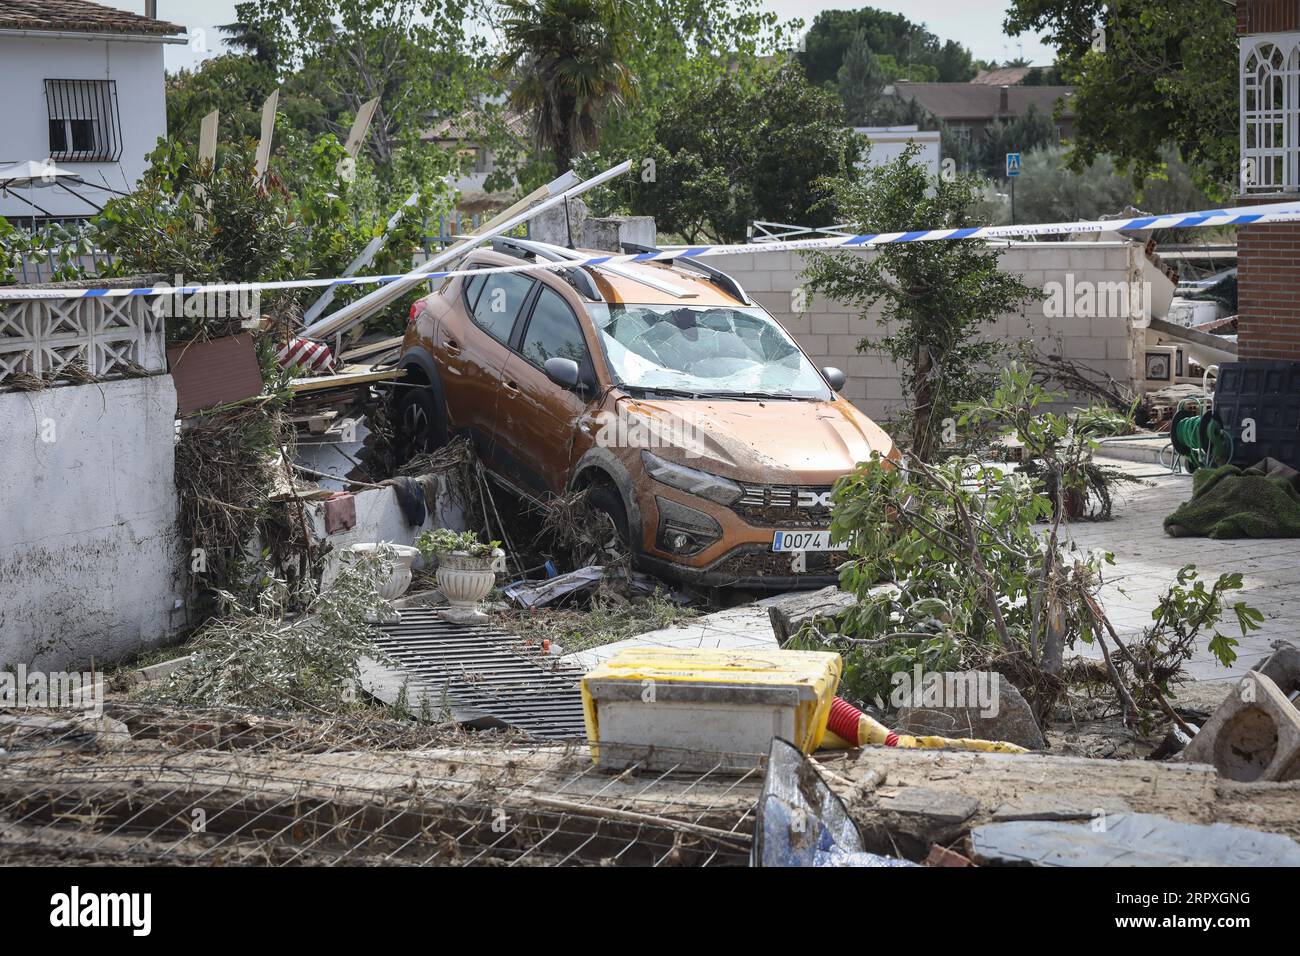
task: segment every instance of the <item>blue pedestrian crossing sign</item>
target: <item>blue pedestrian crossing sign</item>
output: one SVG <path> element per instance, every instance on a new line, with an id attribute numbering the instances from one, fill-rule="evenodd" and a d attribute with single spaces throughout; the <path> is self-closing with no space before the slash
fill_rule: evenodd
<path id="1" fill-rule="evenodd" d="M 1006 154 L 1006 177 L 1016 177 L 1020 175 L 1022 163 L 1022 154 L 1019 152 L 1010 152 Z"/>

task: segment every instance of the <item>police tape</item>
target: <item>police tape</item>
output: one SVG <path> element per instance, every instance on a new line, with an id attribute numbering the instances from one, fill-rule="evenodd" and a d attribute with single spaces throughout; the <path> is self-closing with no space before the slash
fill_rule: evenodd
<path id="1" fill-rule="evenodd" d="M 408 278 L 432 282 L 457 276 L 570 269 L 575 267 L 774 252 L 866 248 L 887 245 L 935 241 L 1012 239 L 1032 236 L 1197 228 L 1276 223 L 1300 223 L 1300 201 L 1110 220 L 918 230 L 742 244 L 664 247 L 642 253 L 595 255 L 576 254 L 571 258 L 480 268 L 398 274 L 180 286 L 157 286 L 145 288 L 25 289 L 0 288 L 0 301 L 139 296 L 177 296 L 384 284 Z"/>

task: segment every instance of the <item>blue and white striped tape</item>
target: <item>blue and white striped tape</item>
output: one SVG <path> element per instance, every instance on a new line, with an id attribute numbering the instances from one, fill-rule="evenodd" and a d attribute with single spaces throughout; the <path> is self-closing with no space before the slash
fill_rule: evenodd
<path id="1" fill-rule="evenodd" d="M 209 294 L 360 285 L 380 285 L 409 277 L 431 282 L 460 275 L 569 269 L 578 266 L 802 250 L 870 247 L 891 244 L 955 240 L 985 240 L 1008 239 L 1031 236 L 1212 227 L 1291 222 L 1300 224 L 1300 201 L 1111 220 L 922 230 L 732 245 L 665 247 L 653 252 L 580 256 L 558 262 L 545 261 L 471 270 L 462 269 L 422 273 L 285 280 L 281 281 L 142 288 L 30 289 L 0 289 L 0 300 L 19 300 Z"/>

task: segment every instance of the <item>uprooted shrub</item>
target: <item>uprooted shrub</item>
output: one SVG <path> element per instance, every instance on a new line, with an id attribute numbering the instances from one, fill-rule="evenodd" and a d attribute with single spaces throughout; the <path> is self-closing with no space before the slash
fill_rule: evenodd
<path id="1" fill-rule="evenodd" d="M 355 707 L 362 655 L 382 660 L 384 656 L 374 643 L 376 628 L 368 622 L 392 613 L 392 605 L 378 595 L 377 586 L 394 571 L 392 551 L 383 547 L 370 554 L 359 554 L 341 565 L 330 586 L 316 592 L 303 614 L 292 615 L 288 610 L 295 597 L 286 581 L 270 576 L 263 577 L 255 603 L 244 605 L 228 592 L 223 592 L 224 614 L 205 625 L 190 645 L 191 658 L 161 686 L 140 691 L 139 698 L 184 707 L 234 706 L 269 711 L 302 710 L 334 713 Z"/>
<path id="2" fill-rule="evenodd" d="M 829 634 L 818 621 L 795 638 L 798 647 L 833 647 L 845 656 L 844 692 L 860 700 L 888 699 L 893 675 L 920 665 L 923 670 L 987 669 L 1001 672 L 1023 691 L 1041 725 L 1047 721 L 1069 675 L 1063 673 L 1065 651 L 1094 643 L 1102 651 L 1105 669 L 1131 727 L 1149 723 L 1160 714 L 1175 719 L 1165 697 L 1200 636 L 1213 628 L 1227 607 L 1222 597 L 1241 584 L 1240 576 L 1224 575 L 1208 591 L 1188 567 L 1160 604 L 1154 624 L 1131 649 L 1114 632 L 1098 598 L 1104 570 L 1114 557 L 1103 551 L 1083 553 L 1066 544 L 1061 525 L 1068 520 L 1061 498 L 1080 481 L 1081 439 L 1070 435 L 1063 419 L 1032 414 L 1046 396 L 1021 369 L 1013 367 L 1002 373 L 1000 386 L 989 405 L 963 407 L 963 415 L 992 421 L 1036 452 L 1043 470 L 1054 476 L 1055 502 L 1031 477 L 971 458 L 953 458 L 937 465 L 911 460 L 890 465 L 876 456 L 836 484 L 831 529 L 833 539 L 845 542 L 851 558 L 841 569 L 841 587 L 858 599 Z M 1234 657 L 1233 640 L 1215 632 L 1208 647 L 1226 665 Z M 1233 606 L 1243 633 L 1257 624 L 1258 612 L 1240 604 Z"/>

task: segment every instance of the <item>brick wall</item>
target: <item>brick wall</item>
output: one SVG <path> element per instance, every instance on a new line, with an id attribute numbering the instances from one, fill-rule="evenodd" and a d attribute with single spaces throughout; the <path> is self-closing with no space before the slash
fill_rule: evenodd
<path id="1" fill-rule="evenodd" d="M 794 290 L 802 286 L 803 253 L 775 252 L 716 257 L 706 260 L 736 278 L 753 299 L 778 318 L 817 364 L 839 367 L 848 376 L 843 394 L 874 419 L 888 418 L 903 399 L 899 370 L 886 355 L 856 350 L 860 340 L 878 341 L 888 332 L 877 323 L 882 311 L 879 302 L 864 318 L 857 310 L 822 297 L 807 296 L 805 312 L 796 312 Z M 1119 381 L 1134 384 L 1142 334 L 1126 316 L 1084 318 L 1045 316 L 1043 302 L 1033 302 L 1020 314 L 1003 315 L 990 326 L 987 334 L 1007 341 L 1032 340 L 1044 351 L 1057 352 L 1058 344 L 1063 355 L 1105 371 Z M 1049 282 L 1066 283 L 1067 275 L 1073 274 L 1074 282 L 1135 282 L 1141 248 L 1125 242 L 1021 243 L 1007 244 L 1000 260 L 1003 269 L 1021 274 L 1026 283 L 1041 289 Z"/>
<path id="2" fill-rule="evenodd" d="M 1300 225 L 1271 224 L 1239 227 L 1238 236 L 1239 358 L 1300 360 Z M 1237 33 L 1241 36 L 1264 33 L 1300 32 L 1300 0 L 1240 0 L 1237 5 Z M 1295 194 L 1262 195 L 1240 196 L 1238 202 L 1242 205 L 1294 200 Z"/>
<path id="3" fill-rule="evenodd" d="M 1300 224 L 1268 224 L 1238 228 L 1238 273 L 1239 321 L 1238 355 L 1243 359 L 1277 359 L 1300 360 Z M 1278 197 L 1269 197 L 1269 201 L 1277 201 Z"/>
<path id="4" fill-rule="evenodd" d="M 1237 0 L 1237 32 L 1239 36 L 1253 34 L 1287 32 L 1300 30 L 1300 0 Z"/>

